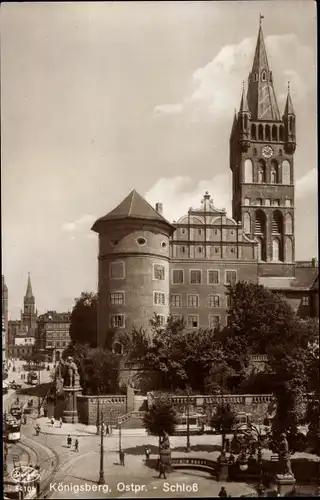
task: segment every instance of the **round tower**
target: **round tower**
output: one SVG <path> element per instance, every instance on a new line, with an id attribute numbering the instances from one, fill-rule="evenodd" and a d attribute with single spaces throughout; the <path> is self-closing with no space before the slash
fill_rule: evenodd
<path id="1" fill-rule="evenodd" d="M 99 234 L 98 278 L 98 345 L 102 347 L 106 345 L 106 341 L 109 331 L 118 333 L 125 332 L 130 334 L 134 327 L 148 330 L 150 326 L 150 321 L 155 314 L 159 316 L 160 321 L 164 323 L 169 315 L 169 239 L 175 229 L 162 215 L 162 204 L 157 204 L 155 209 L 134 190 L 114 210 L 94 223 L 92 230 Z M 114 348 L 121 351 L 121 345 L 117 344 Z"/>

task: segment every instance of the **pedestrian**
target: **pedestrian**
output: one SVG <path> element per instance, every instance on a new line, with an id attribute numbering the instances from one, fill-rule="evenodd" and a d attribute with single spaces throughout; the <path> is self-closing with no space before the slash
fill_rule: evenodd
<path id="1" fill-rule="evenodd" d="M 97 427 L 97 429 L 96 434 L 99 435 L 100 433 L 100 425 L 95 426 Z"/>
<path id="2" fill-rule="evenodd" d="M 61 417 L 60 416 L 59 423 L 60 428 L 62 428 L 62 426 L 63 422 Z"/>
<path id="3" fill-rule="evenodd" d="M 119 452 L 120 465 L 123 466 L 125 466 L 125 454 L 123 450 L 121 449 Z"/>
<path id="4" fill-rule="evenodd" d="M 55 421 L 54 417 L 51 418 L 51 423 L 52 427 L 54 427 Z"/>
<path id="5" fill-rule="evenodd" d="M 228 497 L 228 495 L 224 486 L 222 486 L 218 495 L 218 496 L 222 498 L 223 497 Z"/>
<path id="6" fill-rule="evenodd" d="M 106 436 L 110 435 L 109 434 L 109 427 L 110 426 L 106 425 Z"/>
<path id="7" fill-rule="evenodd" d="M 161 478 L 162 475 L 165 480 L 166 478 L 166 469 L 165 464 L 161 461 L 160 460 L 159 469 L 159 474 L 158 478 Z"/>
<path id="8" fill-rule="evenodd" d="M 149 448 L 147 447 L 145 448 L 146 464 L 148 464 L 149 463 L 150 455 L 151 452 Z"/>
<path id="9" fill-rule="evenodd" d="M 70 448 L 72 444 L 72 439 L 69 433 L 67 439 L 67 444 L 68 448 Z"/>
<path id="10" fill-rule="evenodd" d="M 75 451 L 78 452 L 79 452 L 79 442 L 77 438 L 75 441 Z"/>

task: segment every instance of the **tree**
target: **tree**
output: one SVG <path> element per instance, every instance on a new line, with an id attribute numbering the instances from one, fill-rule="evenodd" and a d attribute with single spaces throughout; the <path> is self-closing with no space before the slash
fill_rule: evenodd
<path id="1" fill-rule="evenodd" d="M 235 415 L 231 408 L 230 404 L 225 404 L 221 403 L 217 408 L 216 413 L 212 416 L 210 424 L 212 428 L 219 432 L 222 436 L 222 454 L 224 454 L 225 448 L 225 444 L 226 434 L 231 431 L 235 422 Z"/>
<path id="2" fill-rule="evenodd" d="M 87 344 L 92 347 L 97 347 L 97 309 L 98 297 L 96 293 L 88 292 L 82 292 L 80 297 L 75 300 L 75 304 L 72 311 L 70 329 L 70 336 L 73 342 L 78 343 Z"/>
<path id="3" fill-rule="evenodd" d="M 265 287 L 261 285 L 254 284 L 249 282 L 238 282 L 234 285 L 228 287 L 228 293 L 230 297 L 230 306 L 228 313 L 230 316 L 230 326 L 226 332 L 226 340 L 231 345 L 235 342 L 236 348 L 241 347 L 241 351 L 245 350 L 249 354 L 266 354 L 268 347 L 271 343 L 276 342 L 283 336 L 286 336 L 286 332 L 291 330 L 292 326 L 296 319 L 295 313 L 285 298 L 278 294 L 275 294 Z"/>
<path id="4" fill-rule="evenodd" d="M 146 413 L 143 420 L 143 424 L 148 433 L 154 435 L 158 435 L 160 442 L 160 438 L 165 432 L 169 435 L 173 435 L 177 424 L 177 418 L 176 413 L 172 404 L 169 398 L 165 395 L 160 395 L 154 402 L 152 406 Z"/>

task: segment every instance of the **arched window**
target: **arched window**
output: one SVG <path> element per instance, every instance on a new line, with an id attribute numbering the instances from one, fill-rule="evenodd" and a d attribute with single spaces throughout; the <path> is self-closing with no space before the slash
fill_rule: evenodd
<path id="1" fill-rule="evenodd" d="M 272 139 L 273 141 L 277 141 L 278 139 L 278 129 L 276 125 L 273 125 L 272 128 Z"/>
<path id="2" fill-rule="evenodd" d="M 291 168 L 290 164 L 288 160 L 284 160 L 282 163 L 282 183 L 285 184 L 291 184 L 291 171 L 290 173 Z"/>
<path id="3" fill-rule="evenodd" d="M 270 126 L 267 124 L 265 128 L 265 132 L 266 140 L 269 141 L 270 141 L 271 137 L 270 136 Z"/>
<path id="4" fill-rule="evenodd" d="M 263 140 L 264 137 L 262 136 L 264 135 L 263 132 L 263 126 L 261 123 L 258 128 L 258 138 L 259 140 Z"/>
<path id="5" fill-rule="evenodd" d="M 246 114 L 244 117 L 244 128 L 247 129 L 248 127 L 248 117 Z"/>
<path id="6" fill-rule="evenodd" d="M 266 166 L 264 160 L 260 160 L 258 164 L 257 176 L 258 178 L 258 183 L 265 183 L 266 181 Z"/>
<path id="7" fill-rule="evenodd" d="M 280 131 L 279 129 L 280 135 L 280 141 L 284 141 L 284 125 L 280 125 Z"/>
<path id="8" fill-rule="evenodd" d="M 293 117 L 289 117 L 289 130 L 292 134 L 293 130 Z"/>
<path id="9" fill-rule="evenodd" d="M 266 217 L 265 216 L 264 212 L 261 210 L 257 210 L 255 214 L 255 221 L 254 230 L 255 234 L 265 234 Z"/>
<path id="10" fill-rule="evenodd" d="M 285 230 L 286 234 L 291 235 L 293 232 L 293 222 L 292 217 L 290 213 L 287 213 L 285 217 Z"/>
<path id="11" fill-rule="evenodd" d="M 282 149 L 279 149 L 279 156 L 282 156 L 283 154 L 283 153 Z"/>
<path id="12" fill-rule="evenodd" d="M 282 234 L 283 224 L 283 220 L 281 212 L 277 211 L 275 211 L 274 213 L 273 211 L 272 224 L 272 233 L 277 234 Z"/>
<path id="13" fill-rule="evenodd" d="M 257 125 L 253 124 L 251 126 L 251 138 L 254 140 L 256 140 L 256 126 Z"/>
<path id="14" fill-rule="evenodd" d="M 262 70 L 261 79 L 263 82 L 266 81 L 267 77 L 266 79 L 266 73 L 267 72 L 263 71 Z"/>
<path id="15" fill-rule="evenodd" d="M 250 234 L 251 232 L 251 218 L 249 213 L 247 211 L 245 214 L 244 212 L 244 216 L 243 223 L 244 231 L 246 234 Z"/>
<path id="16" fill-rule="evenodd" d="M 257 249 L 257 255 L 258 261 L 265 261 L 265 255 L 264 242 L 263 238 L 259 237 L 257 239 L 258 244 Z"/>
<path id="17" fill-rule="evenodd" d="M 247 183 L 252 183 L 253 181 L 253 164 L 251 159 L 246 159 L 244 165 L 244 182 Z"/>
<path id="18" fill-rule="evenodd" d="M 279 238 L 275 237 L 277 238 L 273 238 L 272 243 L 272 260 L 275 261 L 279 261 L 280 259 L 280 242 Z"/>
<path id="19" fill-rule="evenodd" d="M 278 183 L 278 164 L 276 160 L 272 160 L 271 163 L 270 177 L 271 177 L 270 181 L 273 185 L 274 184 Z"/>
<path id="20" fill-rule="evenodd" d="M 293 248 L 292 239 L 290 238 L 286 238 L 285 254 L 285 258 L 286 262 L 292 262 L 293 260 Z"/>

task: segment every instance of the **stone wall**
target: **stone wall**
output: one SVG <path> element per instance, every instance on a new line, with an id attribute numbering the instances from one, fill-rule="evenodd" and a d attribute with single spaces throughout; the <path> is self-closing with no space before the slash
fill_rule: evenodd
<path id="1" fill-rule="evenodd" d="M 99 396 L 93 395 L 87 396 L 81 395 L 77 397 L 78 414 L 79 422 L 88 425 L 96 425 L 98 420 L 98 412 L 103 411 L 103 416 L 105 423 L 115 424 L 120 416 L 125 414 L 128 412 L 127 403 L 127 395 L 103 395 Z"/>

